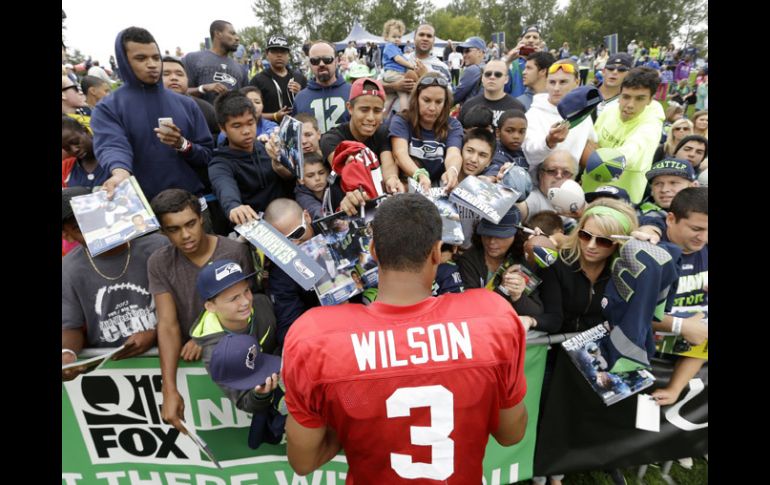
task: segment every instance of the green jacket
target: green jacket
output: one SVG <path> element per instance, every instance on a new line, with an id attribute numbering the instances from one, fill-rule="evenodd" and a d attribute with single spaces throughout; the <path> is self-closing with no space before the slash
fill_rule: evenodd
<path id="1" fill-rule="evenodd" d="M 620 104 L 613 105 L 605 109 L 598 118 L 595 125 L 595 130 L 598 137 L 598 144 L 600 148 L 614 148 L 620 151 L 626 158 L 626 165 L 623 173 L 617 181 L 613 181 L 612 185 L 623 188 L 627 191 L 633 203 L 638 204 L 642 199 L 647 182 L 645 175 L 651 166 L 653 157 L 659 143 L 665 114 L 663 109 L 659 102 L 653 100 L 638 117 L 624 123 L 620 116 Z M 586 192 L 592 191 L 597 187 L 586 187 L 587 177 L 583 187 Z"/>

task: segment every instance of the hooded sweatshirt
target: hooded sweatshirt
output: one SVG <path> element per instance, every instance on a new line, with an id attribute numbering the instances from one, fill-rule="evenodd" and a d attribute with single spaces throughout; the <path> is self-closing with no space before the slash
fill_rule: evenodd
<path id="1" fill-rule="evenodd" d="M 269 203 L 276 198 L 291 196 L 286 187 L 287 183 L 276 174 L 272 167 L 272 163 L 262 143 L 257 140 L 251 153 L 233 149 L 228 146 L 220 147 L 214 150 L 214 155 L 209 164 L 209 175 L 213 190 L 226 216 L 236 207 L 246 204 L 251 206 L 256 211 L 264 211 Z"/>
<path id="2" fill-rule="evenodd" d="M 276 326 L 276 321 L 269 298 L 262 294 L 254 294 L 250 325 L 242 331 L 233 333 L 252 334 L 260 343 L 260 351 L 274 355 L 277 347 Z M 190 330 L 190 336 L 195 343 L 202 347 L 202 360 L 208 372 L 211 360 L 214 349 L 220 340 L 229 332 L 223 328 L 216 314 L 204 310 Z M 230 388 L 216 383 L 229 399 L 235 404 L 237 408 L 249 413 L 268 408 L 272 402 L 270 398 L 260 399 L 251 390 L 245 391 Z"/>
<path id="3" fill-rule="evenodd" d="M 296 95 L 292 112 L 292 116 L 301 113 L 307 113 L 316 117 L 320 133 L 322 134 L 341 123 L 347 122 L 351 119 L 345 104 L 349 97 L 351 87 L 337 71 L 336 80 L 331 86 L 322 86 L 315 80 L 309 80 L 306 88 L 301 91 Z"/>
<path id="4" fill-rule="evenodd" d="M 568 151 L 579 162 L 588 139 L 596 141 L 597 137 L 590 116 L 583 120 L 578 126 L 570 129 L 567 138 L 553 148 L 549 148 L 546 143 L 546 138 L 552 125 L 563 120 L 557 109 L 556 105 L 551 104 L 548 99 L 548 92 L 534 95 L 532 105 L 526 113 L 528 123 L 526 137 L 522 147 L 529 165 L 530 174 L 533 180 L 537 180 L 536 175 L 538 167 L 551 152 L 557 149 Z"/>
<path id="5" fill-rule="evenodd" d="M 647 182 L 645 175 L 650 169 L 660 136 L 665 115 L 664 111 L 659 102 L 653 100 L 637 117 L 626 122 L 622 121 L 620 105 L 616 104 L 606 108 L 597 119 L 595 127 L 599 139 L 598 144 L 600 148 L 614 148 L 621 152 L 626 158 L 626 165 L 619 179 L 613 182 L 615 186 L 623 188 L 627 191 L 632 202 L 637 205 L 642 199 Z"/>
<path id="6" fill-rule="evenodd" d="M 181 188 L 199 196 L 204 193 L 204 186 L 192 167 L 205 167 L 211 157 L 213 141 L 205 119 L 200 109 L 192 99 L 164 88 L 161 77 L 154 85 L 146 85 L 138 79 L 130 66 L 122 45 L 122 30 L 115 40 L 115 52 L 124 85 L 100 102 L 94 109 L 91 120 L 96 158 L 109 174 L 115 168 L 122 168 L 132 173 L 137 179 L 148 201 L 167 188 Z M 193 146 L 184 154 L 161 142 L 153 130 L 161 117 L 171 117 L 183 135 Z"/>

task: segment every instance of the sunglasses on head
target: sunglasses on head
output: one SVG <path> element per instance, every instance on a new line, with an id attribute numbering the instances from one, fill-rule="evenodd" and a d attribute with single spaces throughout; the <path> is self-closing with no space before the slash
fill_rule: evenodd
<path id="1" fill-rule="evenodd" d="M 625 72 L 629 71 L 629 67 L 622 65 L 608 65 L 604 67 L 609 71 L 615 70 L 616 71 L 621 72 Z"/>
<path id="2" fill-rule="evenodd" d="M 448 82 L 443 77 L 431 76 L 426 76 L 420 80 L 419 84 L 427 86 L 438 85 L 442 87 L 448 87 Z"/>
<path id="3" fill-rule="evenodd" d="M 333 56 L 314 56 L 316 57 L 311 57 L 310 56 L 309 61 L 311 65 L 316 66 L 320 64 L 322 62 L 327 65 L 329 65 L 333 63 L 335 59 Z"/>
<path id="4" fill-rule="evenodd" d="M 598 247 L 607 248 L 611 248 L 615 244 L 614 240 L 608 237 L 604 236 L 597 236 L 581 228 L 578 232 L 578 238 L 584 242 L 589 243 L 594 238 Z"/>
<path id="5" fill-rule="evenodd" d="M 564 72 L 570 74 L 576 74 L 576 69 L 572 64 L 566 63 L 562 63 L 558 64 L 554 63 L 548 69 L 548 74 L 552 74 L 556 73 L 560 69 Z"/>
<path id="6" fill-rule="evenodd" d="M 491 78 L 493 76 L 496 78 L 502 78 L 504 75 L 504 73 L 499 71 L 485 71 L 483 75 L 487 78 Z"/>
<path id="7" fill-rule="evenodd" d="M 305 220 L 304 214 L 303 212 L 301 219 L 301 224 L 294 229 L 288 234 L 286 235 L 287 239 L 296 241 L 300 239 L 306 234 L 307 228 Z"/>

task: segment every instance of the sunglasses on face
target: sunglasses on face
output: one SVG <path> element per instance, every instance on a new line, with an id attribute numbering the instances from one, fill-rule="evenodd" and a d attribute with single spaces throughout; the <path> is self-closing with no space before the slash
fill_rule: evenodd
<path id="1" fill-rule="evenodd" d="M 487 71 L 483 74 L 485 78 L 490 78 L 493 76 L 496 78 L 500 78 L 504 76 L 504 73 L 499 71 Z"/>
<path id="2" fill-rule="evenodd" d="M 556 73 L 560 69 L 564 72 L 570 74 L 575 74 L 577 69 L 571 64 L 566 63 L 562 64 L 552 64 L 548 69 L 548 74 L 552 74 Z"/>
<path id="3" fill-rule="evenodd" d="M 608 237 L 602 236 L 597 236 L 581 228 L 578 232 L 578 238 L 582 241 L 588 243 L 593 239 L 596 241 L 597 246 L 605 249 L 610 248 L 615 244 L 614 240 Z"/>
<path id="4" fill-rule="evenodd" d="M 680 127 L 676 127 L 675 126 L 674 131 L 688 131 L 689 129 L 690 128 L 686 126 L 682 126 Z"/>
<path id="5" fill-rule="evenodd" d="M 307 228 L 304 216 L 304 212 L 301 220 L 301 224 L 294 229 L 288 234 L 286 236 L 289 240 L 293 240 L 295 241 L 301 239 L 305 235 Z"/>
<path id="6" fill-rule="evenodd" d="M 569 170 L 554 168 L 549 169 L 541 169 L 546 174 L 555 177 L 559 176 L 565 178 L 571 178 L 574 174 Z"/>
<path id="7" fill-rule="evenodd" d="M 609 71 L 625 72 L 629 71 L 629 67 L 622 65 L 610 65 L 604 67 Z"/>
<path id="8" fill-rule="evenodd" d="M 448 82 L 443 77 L 427 76 L 420 80 L 419 84 L 427 86 L 438 85 L 442 87 L 448 87 Z"/>
<path id="9" fill-rule="evenodd" d="M 71 85 L 61 89 L 62 92 L 65 92 L 66 90 L 73 89 L 78 90 L 76 91 L 80 93 L 82 92 L 80 87 L 76 85 L 72 84 L 74 85 Z"/>
<path id="10" fill-rule="evenodd" d="M 332 56 L 314 56 L 316 57 L 311 57 L 310 56 L 309 61 L 311 65 L 316 66 L 320 64 L 322 62 L 327 65 L 331 65 L 334 61 L 336 59 Z"/>

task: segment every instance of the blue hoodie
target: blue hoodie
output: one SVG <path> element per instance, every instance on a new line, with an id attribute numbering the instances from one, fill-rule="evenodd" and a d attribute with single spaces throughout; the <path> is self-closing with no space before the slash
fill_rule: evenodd
<path id="1" fill-rule="evenodd" d="M 115 54 L 125 84 L 101 102 L 94 108 L 91 120 L 96 158 L 109 174 L 114 168 L 122 168 L 132 173 L 137 179 L 148 200 L 167 188 L 181 188 L 197 195 L 204 194 L 204 186 L 193 167 L 205 168 L 212 155 L 213 141 L 202 112 L 192 99 L 164 88 L 161 77 L 154 85 L 143 84 L 134 74 L 122 46 L 122 30 L 115 40 Z M 157 126 L 160 117 L 172 117 L 175 124 L 193 147 L 184 155 L 168 145 L 161 143 L 153 129 Z"/>
<path id="2" fill-rule="evenodd" d="M 301 113 L 307 113 L 316 117 L 321 135 L 339 124 L 350 121 L 350 116 L 345 104 L 348 100 L 351 87 L 337 71 L 336 80 L 331 86 L 325 87 L 320 85 L 313 79 L 308 81 L 308 85 L 295 96 L 292 116 Z M 316 108 L 322 108 L 323 118 L 319 118 Z"/>

